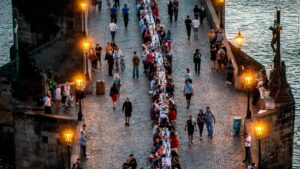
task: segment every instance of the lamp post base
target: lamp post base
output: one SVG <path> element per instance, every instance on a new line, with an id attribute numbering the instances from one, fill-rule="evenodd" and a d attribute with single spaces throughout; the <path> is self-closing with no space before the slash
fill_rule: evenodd
<path id="1" fill-rule="evenodd" d="M 83 113 L 82 115 L 82 111 L 81 98 L 79 101 L 79 108 L 78 117 L 78 121 L 82 121 Z"/>

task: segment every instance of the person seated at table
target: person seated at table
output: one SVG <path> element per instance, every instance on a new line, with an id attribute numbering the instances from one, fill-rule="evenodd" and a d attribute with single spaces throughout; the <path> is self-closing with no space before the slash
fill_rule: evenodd
<path id="1" fill-rule="evenodd" d="M 170 107 L 168 115 L 170 123 L 174 125 L 176 123 L 177 111 L 175 106 L 174 105 L 170 106 Z"/>
<path id="2" fill-rule="evenodd" d="M 162 138 L 162 133 L 161 128 L 158 127 L 154 135 L 153 136 L 153 141 L 154 143 L 157 138 L 161 140 Z"/>
<path id="3" fill-rule="evenodd" d="M 158 86 L 153 94 L 153 95 L 152 101 L 155 102 L 158 98 L 159 100 L 160 92 L 160 87 L 158 84 Z"/>
<path id="4" fill-rule="evenodd" d="M 170 136 L 171 150 L 173 150 L 177 152 L 178 153 L 179 142 L 179 138 L 178 137 L 175 133 L 176 132 L 171 132 Z"/>
<path id="5" fill-rule="evenodd" d="M 175 85 L 174 84 L 172 80 L 168 80 L 166 86 L 166 91 L 168 95 L 173 96 L 174 94 Z"/>
<path id="6" fill-rule="evenodd" d="M 159 148 L 156 152 L 155 155 L 157 158 L 161 158 L 162 154 L 163 156 L 164 148 L 164 144 L 161 144 Z"/>
<path id="7" fill-rule="evenodd" d="M 165 61 L 164 64 L 163 64 L 166 70 L 166 73 L 169 75 L 173 74 L 172 73 L 172 68 L 168 61 Z"/>
<path id="8" fill-rule="evenodd" d="M 163 113 L 160 115 L 160 121 L 159 125 L 160 123 L 160 127 L 168 127 L 169 125 L 168 121 L 169 123 L 169 118 L 167 114 Z"/>
<path id="9" fill-rule="evenodd" d="M 143 42 L 146 43 L 146 42 L 151 41 L 152 36 L 149 30 L 150 29 L 146 29 L 146 31 L 143 37 Z"/>
<path id="10" fill-rule="evenodd" d="M 154 123 L 158 124 L 159 118 L 159 112 L 154 104 L 153 105 L 150 111 L 150 115 L 151 119 Z"/>
<path id="11" fill-rule="evenodd" d="M 152 152 L 157 152 L 160 147 L 162 144 L 163 143 L 162 140 L 161 140 L 158 138 L 157 137 L 153 145 Z"/>

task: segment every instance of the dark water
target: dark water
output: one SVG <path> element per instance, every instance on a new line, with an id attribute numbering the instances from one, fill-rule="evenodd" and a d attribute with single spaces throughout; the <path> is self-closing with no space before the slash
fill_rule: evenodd
<path id="1" fill-rule="evenodd" d="M 9 49 L 13 43 L 13 41 L 12 18 L 11 20 L 12 15 L 11 0 L 0 0 L 0 66 L 1 66 L 6 63 L 9 62 Z"/>
<path id="2" fill-rule="evenodd" d="M 282 44 L 281 52 L 282 60 L 286 61 L 288 81 L 292 88 L 296 102 L 295 140 L 294 147 L 294 168 L 300 168 L 300 24 L 299 20 L 300 14 L 300 0 L 283 0 L 279 1 L 273 0 L 226 0 L 226 31 L 228 39 L 232 39 L 239 30 L 245 37 L 245 45 L 242 49 L 253 57 L 258 61 L 268 67 L 272 62 L 273 57 L 272 50 L 270 46 L 270 41 L 272 37 L 272 33 L 268 28 L 273 24 L 275 13 L 275 7 L 279 5 L 281 8 L 281 21 L 283 29 L 281 38 Z"/>

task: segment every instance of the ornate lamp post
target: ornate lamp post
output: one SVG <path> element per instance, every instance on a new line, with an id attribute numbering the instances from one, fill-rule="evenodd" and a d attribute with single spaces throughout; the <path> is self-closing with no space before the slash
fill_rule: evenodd
<path id="1" fill-rule="evenodd" d="M 243 78 L 244 76 L 244 82 L 247 89 L 248 90 L 247 95 L 248 100 L 247 101 L 247 112 L 246 119 L 251 119 L 250 103 L 250 89 L 252 85 L 253 79 L 253 73 L 252 75 L 251 71 L 247 71 L 246 73 L 245 71 Z"/>
<path id="2" fill-rule="evenodd" d="M 223 28 L 224 27 L 223 20 L 223 7 L 225 3 L 225 0 L 218 0 L 218 3 L 220 7 L 220 28 Z"/>
<path id="3" fill-rule="evenodd" d="M 86 39 L 82 41 L 82 46 L 84 55 L 85 69 L 86 67 L 85 72 L 85 80 L 88 81 L 90 80 L 88 69 L 88 60 L 87 56 L 88 57 L 87 53 L 90 48 L 91 44 L 91 42 L 87 39 Z"/>
<path id="4" fill-rule="evenodd" d="M 241 33 L 240 30 L 239 32 L 235 37 L 235 39 L 237 47 L 241 48 L 244 44 L 244 37 Z"/>
<path id="5" fill-rule="evenodd" d="M 64 142 L 67 143 L 68 153 L 68 169 L 71 169 L 71 151 L 70 153 L 71 144 L 73 143 L 74 135 L 74 131 L 71 129 L 68 129 L 64 130 L 62 134 L 63 136 Z"/>
<path id="6" fill-rule="evenodd" d="M 86 36 L 86 28 L 85 30 L 86 24 L 86 20 L 85 13 L 87 9 L 87 3 L 84 1 L 83 0 L 80 4 L 80 8 L 82 12 L 82 21 L 83 35 Z"/>
<path id="7" fill-rule="evenodd" d="M 83 100 L 82 95 L 83 90 L 82 92 L 83 82 L 83 80 L 82 79 L 78 79 L 75 81 L 77 93 L 76 94 L 77 99 L 78 97 L 79 104 L 78 119 L 78 121 L 82 121 L 82 115 L 83 117 L 82 110 L 82 98 Z"/>
<path id="8" fill-rule="evenodd" d="M 265 133 L 265 129 L 263 125 L 261 123 L 257 123 L 259 124 L 256 124 L 254 128 L 255 128 L 255 134 L 258 140 L 258 147 L 259 145 L 258 150 L 259 156 L 258 169 L 261 169 L 262 168 L 261 161 L 261 140 L 263 137 Z"/>

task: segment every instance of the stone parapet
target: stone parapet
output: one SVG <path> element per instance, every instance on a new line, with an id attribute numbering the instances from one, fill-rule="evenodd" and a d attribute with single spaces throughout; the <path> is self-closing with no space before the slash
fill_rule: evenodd
<path id="1" fill-rule="evenodd" d="M 14 111 L 14 132 L 15 154 L 15 165 L 16 169 L 30 169 L 59 168 L 66 168 L 68 159 L 67 146 L 62 137 L 62 131 L 67 128 L 77 129 L 77 121 L 72 117 L 60 115 L 45 114 L 39 111 L 36 112 L 27 110 L 23 111 L 19 109 Z"/>

